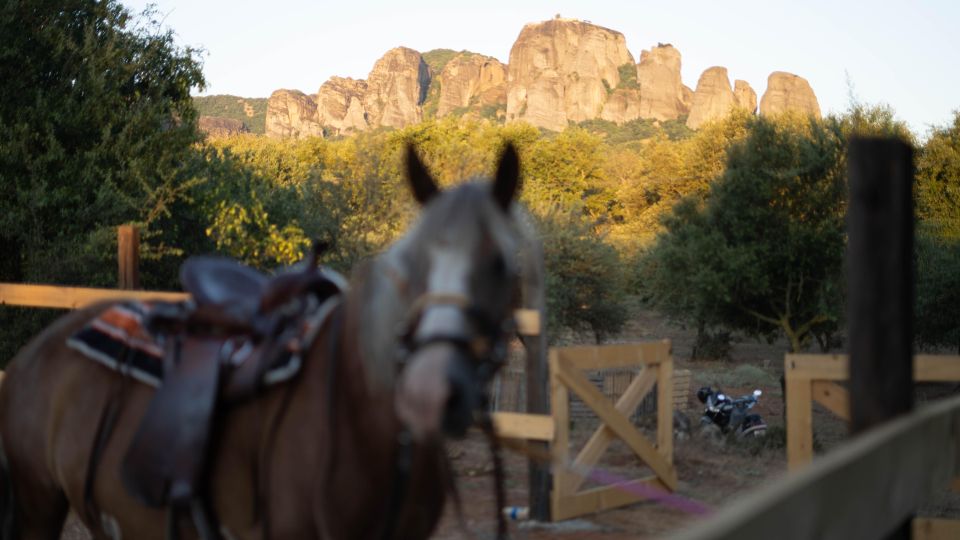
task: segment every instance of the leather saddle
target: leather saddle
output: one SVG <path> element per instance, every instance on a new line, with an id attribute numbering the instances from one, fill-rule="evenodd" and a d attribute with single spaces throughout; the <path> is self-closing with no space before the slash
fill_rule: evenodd
<path id="1" fill-rule="evenodd" d="M 327 299 L 344 291 L 347 282 L 337 273 L 317 267 L 317 247 L 298 270 L 271 277 L 230 259 L 217 257 L 192 257 L 182 265 L 180 275 L 184 289 L 192 295 L 192 300 L 184 303 L 158 304 L 145 322 L 146 327 L 164 343 L 164 378 L 151 401 L 121 465 L 121 475 L 128 491 L 148 506 L 184 509 L 194 507 L 201 498 L 202 481 L 208 460 L 209 441 L 216 410 L 254 398 L 262 388 L 264 376 L 293 339 L 297 339 L 306 322 Z"/>

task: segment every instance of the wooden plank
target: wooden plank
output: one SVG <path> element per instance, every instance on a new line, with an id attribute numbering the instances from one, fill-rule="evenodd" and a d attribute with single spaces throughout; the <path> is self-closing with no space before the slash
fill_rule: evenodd
<path id="1" fill-rule="evenodd" d="M 551 411 L 555 422 L 555 429 L 554 440 L 551 446 L 551 453 L 554 463 L 563 464 L 569 463 L 569 396 L 567 388 L 562 383 L 559 377 L 559 355 L 557 349 L 550 349 L 549 354 Z M 570 480 L 571 473 L 563 466 L 554 468 L 553 472 L 551 494 L 551 519 L 555 520 L 564 496 L 568 494 L 564 489 Z"/>
<path id="2" fill-rule="evenodd" d="M 139 267 L 139 249 L 140 243 L 138 230 L 135 226 L 129 225 L 123 225 L 118 227 L 117 231 L 118 245 L 118 289 L 134 290 L 140 288 Z"/>
<path id="3" fill-rule="evenodd" d="M 951 382 L 960 381 L 960 356 L 956 355 L 916 355 L 914 359 L 914 378 L 917 381 L 932 382 Z"/>
<path id="4" fill-rule="evenodd" d="M 848 356 L 841 354 L 830 355 L 814 354 L 786 354 L 786 369 L 792 373 L 797 373 L 812 380 L 844 381 L 849 379 Z M 914 380 L 925 382 L 951 382 L 960 381 L 960 356 L 954 355 L 934 355 L 920 354 L 914 356 Z"/>
<path id="5" fill-rule="evenodd" d="M 605 423 L 657 474 L 670 489 L 676 489 L 677 483 L 676 471 L 671 463 L 662 456 L 653 445 L 642 436 L 624 415 L 617 411 L 614 407 L 602 394 L 580 371 L 573 370 L 563 363 L 559 361 L 556 365 L 556 374 L 565 385 L 579 396 L 598 416 Z"/>
<path id="6" fill-rule="evenodd" d="M 510 438 L 545 441 L 552 441 L 555 433 L 555 423 L 552 416 L 509 412 L 496 412 L 491 416 L 498 436 L 506 438 Z"/>
<path id="7" fill-rule="evenodd" d="M 73 309 L 84 307 L 91 304 L 107 300 L 117 300 L 126 299 L 180 301 L 188 298 L 187 293 L 173 292 L 147 291 L 129 291 L 125 290 L 39 285 L 0 283 L 0 304 L 18 306 Z"/>
<path id="8" fill-rule="evenodd" d="M 518 334 L 522 336 L 538 336 L 541 332 L 541 322 L 540 311 L 533 309 L 518 309 L 513 313 Z"/>
<path id="9" fill-rule="evenodd" d="M 561 501 L 554 516 L 554 520 L 563 520 L 643 501 L 644 498 L 631 492 L 631 488 L 638 486 L 650 486 L 663 490 L 669 489 L 655 475 L 650 477 L 634 480 L 620 484 L 589 489 L 566 497 Z"/>
<path id="10" fill-rule="evenodd" d="M 812 381 L 812 398 L 843 420 L 849 420 L 849 397 L 847 389 L 833 382 L 823 381 Z"/>
<path id="11" fill-rule="evenodd" d="M 804 377 L 789 372 L 786 381 L 786 412 L 787 454 L 788 470 L 793 471 L 800 469 L 810 463 L 813 457 L 812 432 L 812 404 L 811 381 Z"/>
<path id="12" fill-rule="evenodd" d="M 950 519 L 928 518 L 915 518 L 912 523 L 912 540 L 955 540 L 960 539 L 960 520 Z"/>
<path id="13" fill-rule="evenodd" d="M 622 414 L 627 415 L 635 409 L 655 385 L 657 381 L 657 371 L 651 367 L 646 367 L 634 379 L 615 405 L 615 409 Z M 593 467 L 608 447 L 615 440 L 616 435 L 605 423 L 601 423 L 577 456 L 574 462 L 574 467 L 581 470 Z M 571 475 L 569 479 L 570 483 L 564 487 L 564 493 L 573 493 L 577 491 L 586 479 L 577 475 Z"/>
<path id="14" fill-rule="evenodd" d="M 657 367 L 658 378 L 657 387 L 657 449 L 661 456 L 669 463 L 673 463 L 673 379 L 673 364 L 672 357 L 667 353 Z"/>
<path id="15" fill-rule="evenodd" d="M 779 540 L 843 540 L 853 538 L 879 538 L 894 530 L 927 499 L 930 493 L 943 488 L 960 470 L 960 396 L 934 403 L 872 429 L 824 456 L 804 470 L 749 493 L 720 510 L 718 514 L 670 537 L 679 540 L 746 540 L 775 538 Z"/>
<path id="16" fill-rule="evenodd" d="M 797 376 L 812 380 L 821 380 L 844 381 L 849 378 L 849 367 L 847 355 L 836 354 L 832 355 L 818 354 L 785 354 L 785 368 L 787 379 L 791 376 Z"/>
<path id="17" fill-rule="evenodd" d="M 606 345 L 601 347 L 595 346 L 579 346 L 558 348 L 559 353 L 565 363 L 578 370 L 594 370 L 653 364 L 659 362 L 663 350 L 669 351 L 670 345 L 669 339 L 657 342 Z"/>

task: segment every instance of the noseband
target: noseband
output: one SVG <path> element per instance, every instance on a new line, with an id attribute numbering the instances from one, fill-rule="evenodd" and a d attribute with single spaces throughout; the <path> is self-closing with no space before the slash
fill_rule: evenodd
<path id="1" fill-rule="evenodd" d="M 434 293 L 428 292 L 419 296 L 411 306 L 400 334 L 400 346 L 398 360 L 398 368 L 402 370 L 411 356 L 429 345 L 441 343 L 453 346 L 466 356 L 479 377 L 480 384 L 487 383 L 506 361 L 507 345 L 506 337 L 515 329 L 515 323 L 512 317 L 497 321 L 476 305 L 466 295 L 450 293 Z M 424 314 L 433 307 L 452 307 L 458 309 L 463 317 L 476 332 L 473 336 L 462 333 L 440 333 L 419 337 L 416 334 Z"/>

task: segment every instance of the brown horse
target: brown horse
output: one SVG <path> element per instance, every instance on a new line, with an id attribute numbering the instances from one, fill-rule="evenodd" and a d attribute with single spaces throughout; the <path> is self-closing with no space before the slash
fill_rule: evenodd
<path id="1" fill-rule="evenodd" d="M 227 539 L 296 538 L 426 538 L 440 518 L 449 481 L 442 448 L 443 435 L 464 433 L 480 403 L 479 390 L 494 375 L 497 355 L 505 346 L 518 296 L 525 238 L 513 200 L 519 181 L 517 154 L 508 144 L 492 183 L 471 182 L 441 192 L 413 151 L 408 149 L 408 176 L 416 199 L 423 205 L 420 219 L 402 239 L 358 272 L 346 297 L 324 322 L 295 379 L 265 388 L 258 396 L 219 412 L 204 498 L 220 529 L 214 535 Z M 111 434 L 103 446 L 87 498 L 85 486 L 100 417 L 123 376 L 81 356 L 64 342 L 108 307 L 101 304 L 65 315 L 23 348 L 10 365 L 0 391 L 0 432 L 3 455 L 0 505 L 3 515 L 2 539 L 56 539 L 71 507 L 97 538 L 160 539 L 165 536 L 167 514 L 162 509 L 146 507 L 124 489 L 119 467 L 155 389 L 132 380 L 126 385 Z M 169 529 L 190 538 L 200 533 L 182 521 Z"/>

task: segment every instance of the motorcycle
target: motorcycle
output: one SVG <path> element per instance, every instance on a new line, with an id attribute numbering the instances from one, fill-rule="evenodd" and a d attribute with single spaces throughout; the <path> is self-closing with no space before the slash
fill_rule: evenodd
<path id="1" fill-rule="evenodd" d="M 755 406 L 762 393 L 759 389 L 754 390 L 752 394 L 733 399 L 718 389 L 715 391 L 709 387 L 701 387 L 697 393 L 697 397 L 705 406 L 704 412 L 700 419 L 701 431 L 719 428 L 720 432 L 724 434 L 734 433 L 739 437 L 761 437 L 766 434 L 767 426 L 759 414 L 747 414 L 748 410 Z"/>

